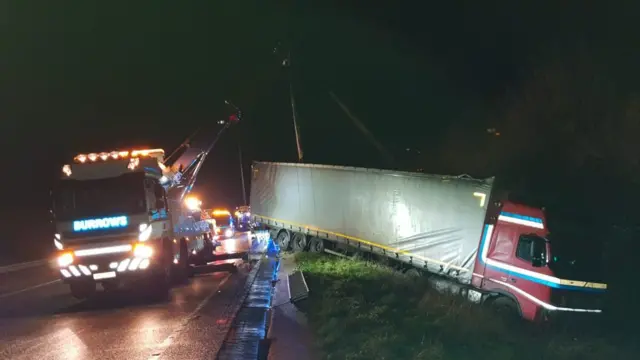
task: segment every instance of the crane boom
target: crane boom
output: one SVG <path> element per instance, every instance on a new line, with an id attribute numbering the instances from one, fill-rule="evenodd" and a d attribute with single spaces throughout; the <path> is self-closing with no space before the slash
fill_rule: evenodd
<path id="1" fill-rule="evenodd" d="M 192 145 L 191 141 L 195 133 L 185 140 L 170 156 L 177 154 L 174 160 L 170 161 L 165 161 L 164 165 L 167 170 L 164 175 L 165 181 L 165 188 L 171 200 L 182 202 L 192 189 L 195 184 L 197 177 L 206 158 L 224 132 L 237 121 L 237 117 L 232 116 L 231 120 L 226 122 L 211 142 L 202 147 L 196 147 Z"/>

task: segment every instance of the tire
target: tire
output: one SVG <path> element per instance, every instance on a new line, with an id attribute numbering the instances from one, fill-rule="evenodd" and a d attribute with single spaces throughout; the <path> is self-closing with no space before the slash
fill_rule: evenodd
<path id="1" fill-rule="evenodd" d="M 319 253 L 323 253 L 324 251 L 324 240 L 316 237 L 312 237 L 309 246 L 309 250 L 310 252 Z"/>
<path id="2" fill-rule="evenodd" d="M 179 260 L 178 264 L 173 264 L 172 274 L 173 282 L 177 284 L 183 284 L 187 283 L 191 270 L 191 268 L 188 263 L 188 248 L 185 240 L 181 238 L 179 245 Z"/>
<path id="3" fill-rule="evenodd" d="M 491 300 L 490 300 L 488 304 L 495 313 L 500 317 L 507 321 L 513 321 L 521 319 L 520 312 L 518 306 L 514 301 L 509 298 L 505 296 L 499 296 Z"/>
<path id="4" fill-rule="evenodd" d="M 281 251 L 287 251 L 289 250 L 291 245 L 290 236 L 289 232 L 286 231 L 282 231 L 277 235 L 276 242 L 280 248 Z"/>
<path id="5" fill-rule="evenodd" d="M 151 276 L 151 296 L 152 300 L 156 300 L 161 301 L 168 299 L 170 287 L 170 279 L 168 274 L 161 269 Z"/>
<path id="6" fill-rule="evenodd" d="M 78 299 L 83 300 L 89 298 L 95 294 L 96 290 L 96 284 L 92 282 L 78 282 L 70 284 L 70 289 L 72 296 Z"/>
<path id="7" fill-rule="evenodd" d="M 308 246 L 307 236 L 303 234 L 298 233 L 294 233 L 293 237 L 292 246 L 294 252 L 303 252 L 307 250 Z"/>
<path id="8" fill-rule="evenodd" d="M 173 262 L 172 259 L 172 244 L 166 239 L 163 244 L 162 262 L 158 268 L 151 274 L 152 290 L 152 294 L 153 299 L 164 300 L 168 298 L 169 292 L 171 286 Z"/>
<path id="9" fill-rule="evenodd" d="M 403 273 L 408 277 L 412 279 L 417 279 L 421 277 L 421 275 L 420 271 L 414 268 L 410 269 L 409 269 Z"/>

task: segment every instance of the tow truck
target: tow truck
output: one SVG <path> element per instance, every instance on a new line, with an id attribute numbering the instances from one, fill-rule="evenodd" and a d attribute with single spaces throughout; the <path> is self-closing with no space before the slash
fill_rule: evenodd
<path id="1" fill-rule="evenodd" d="M 236 259 L 247 259 L 248 254 L 252 239 L 250 233 L 237 230 L 234 217 L 228 209 L 210 209 L 204 211 L 211 217 L 208 221 L 214 224 L 214 239 L 213 244 L 214 248 L 213 257 L 215 261 L 224 261 Z"/>
<path id="2" fill-rule="evenodd" d="M 69 285 L 73 296 L 82 300 L 94 294 L 99 283 L 106 292 L 128 283 L 141 281 L 149 285 L 142 288 L 160 296 L 166 296 L 172 284 L 184 282 L 193 274 L 193 268 L 206 262 L 206 256 L 212 256 L 212 226 L 200 217 L 193 204 L 200 205 L 199 200 L 189 196 L 203 162 L 222 132 L 233 123 L 229 121 L 219 132 L 214 141 L 203 148 L 192 146 L 188 137 L 167 159 L 163 149 L 127 149 L 77 154 L 72 162 L 62 167 L 62 177 L 52 192 L 52 212 L 56 229 L 54 244 L 57 249 L 57 262 L 62 281 Z"/>
<path id="3" fill-rule="evenodd" d="M 246 231 L 251 229 L 251 217 L 250 206 L 237 206 L 234 216 L 237 218 L 236 227 L 238 231 Z"/>
<path id="4" fill-rule="evenodd" d="M 221 240 L 231 238 L 235 235 L 234 226 L 234 222 L 233 218 L 228 210 L 224 209 L 210 209 L 205 211 L 210 215 L 212 222 L 214 225 L 214 240 Z"/>

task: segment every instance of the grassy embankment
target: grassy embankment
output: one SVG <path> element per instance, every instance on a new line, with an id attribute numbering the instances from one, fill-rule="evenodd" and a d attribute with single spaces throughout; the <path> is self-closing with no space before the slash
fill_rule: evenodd
<path id="1" fill-rule="evenodd" d="M 447 359 L 484 359 L 491 360 L 566 359 L 587 360 L 640 359 L 640 354 L 630 348 L 636 344 L 617 344 L 600 336 L 578 336 L 572 333 L 520 324 L 511 324 L 499 319 L 489 310 L 454 297 L 440 294 L 430 289 L 426 282 L 406 277 L 385 267 L 363 262 L 305 253 L 297 254 L 296 260 L 303 271 L 311 292 L 310 297 L 303 306 L 320 347 L 327 359 L 428 359 L 432 360 Z"/>

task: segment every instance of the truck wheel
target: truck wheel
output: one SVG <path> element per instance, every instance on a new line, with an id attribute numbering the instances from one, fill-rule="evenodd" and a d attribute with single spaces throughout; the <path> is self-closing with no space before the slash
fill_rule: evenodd
<path id="1" fill-rule="evenodd" d="M 312 237 L 310 243 L 309 248 L 309 252 L 320 253 L 324 252 L 324 240 L 316 237 Z"/>
<path id="2" fill-rule="evenodd" d="M 513 321 L 520 318 L 520 316 L 517 304 L 512 300 L 505 296 L 499 296 L 494 299 L 489 301 L 489 305 L 493 311 L 497 313 L 502 319 L 509 321 Z"/>
<path id="3" fill-rule="evenodd" d="M 160 267 L 152 274 L 152 298 L 160 300 L 164 300 L 168 298 L 169 291 L 172 277 L 172 269 L 173 265 L 172 258 L 171 244 L 165 241 L 163 245 L 164 247 L 162 255 Z"/>
<path id="4" fill-rule="evenodd" d="M 157 273 L 152 276 L 151 294 L 150 294 L 153 300 L 165 300 L 168 298 L 170 285 L 170 271 L 160 269 Z"/>
<path id="5" fill-rule="evenodd" d="M 81 300 L 86 299 L 92 296 L 96 291 L 96 284 L 91 282 L 79 282 L 70 284 L 70 289 L 72 296 L 76 298 Z"/>
<path id="6" fill-rule="evenodd" d="M 187 282 L 191 268 L 188 263 L 188 250 L 186 242 L 184 239 L 181 239 L 179 245 L 179 257 L 178 264 L 174 264 L 173 273 L 173 279 L 176 284 L 183 284 Z"/>
<path id="7" fill-rule="evenodd" d="M 304 234 L 296 233 L 294 233 L 293 237 L 292 246 L 294 251 L 297 252 L 302 252 L 306 251 L 308 243 L 307 238 Z"/>
<path id="8" fill-rule="evenodd" d="M 288 251 L 290 248 L 291 243 L 289 234 L 287 231 L 283 231 L 278 234 L 278 235 L 276 239 L 276 242 L 280 248 L 281 251 Z"/>

